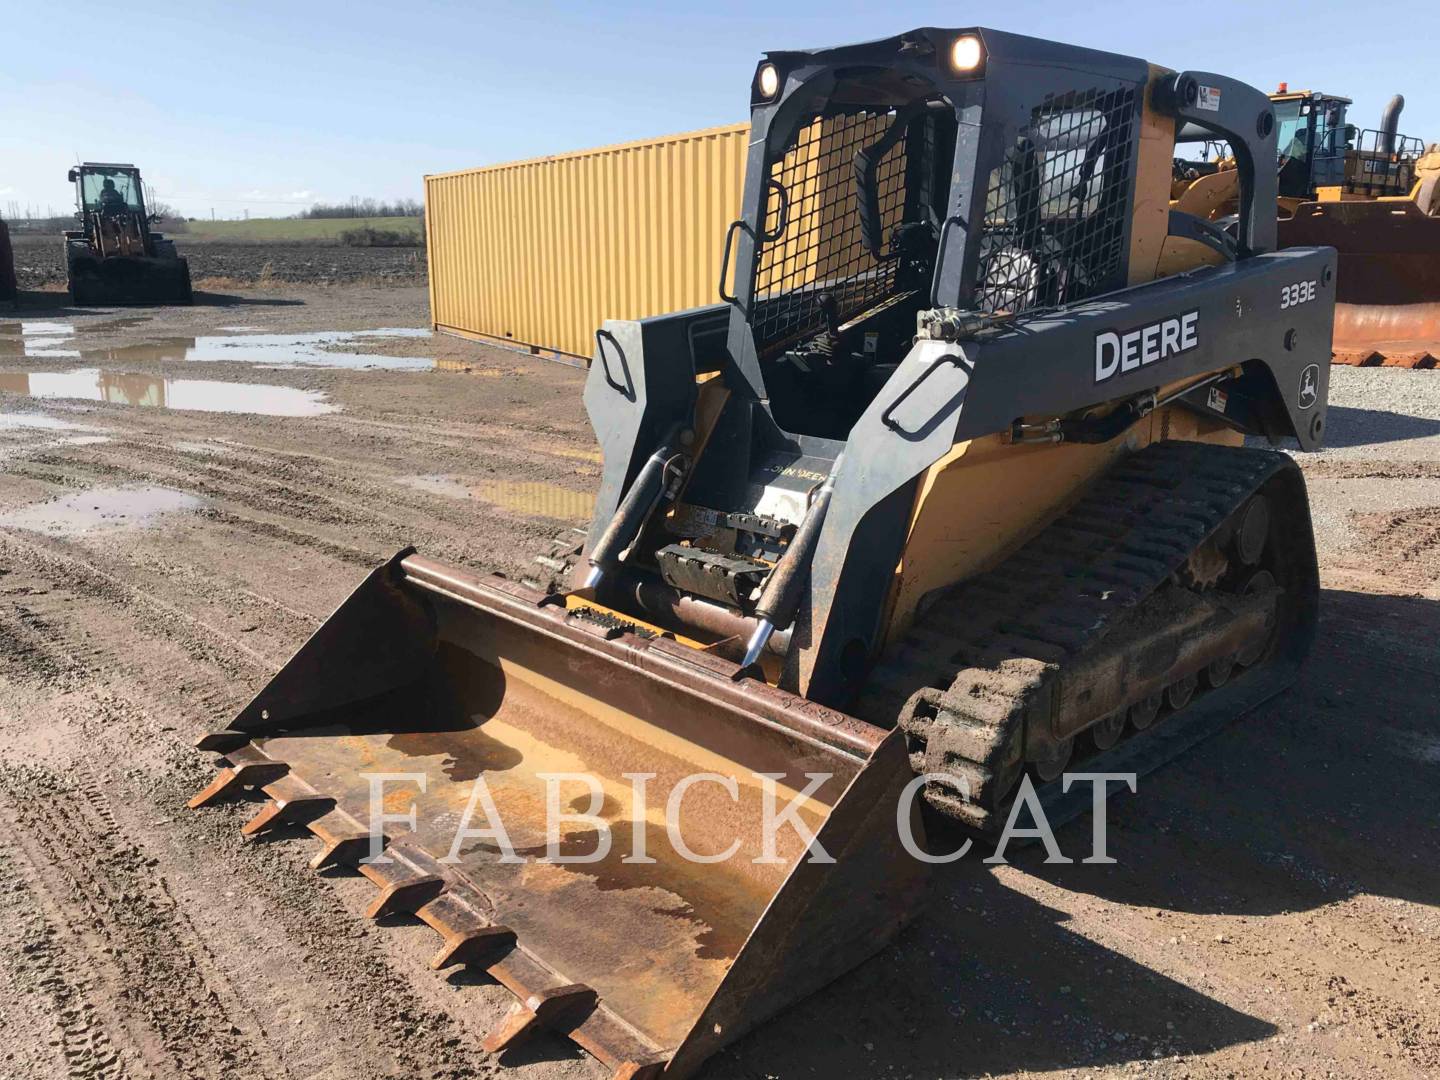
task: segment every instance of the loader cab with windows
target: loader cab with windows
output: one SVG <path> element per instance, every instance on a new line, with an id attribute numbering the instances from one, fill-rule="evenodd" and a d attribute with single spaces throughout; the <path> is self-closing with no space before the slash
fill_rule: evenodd
<path id="1" fill-rule="evenodd" d="M 865 49 L 767 54 L 752 86 L 752 151 L 747 167 L 747 215 L 731 229 L 736 281 L 729 344 L 747 391 L 766 401 L 779 428 L 797 434 L 841 440 L 910 350 L 919 313 L 944 305 L 998 320 L 1094 296 L 1126 283 L 1129 200 L 1148 68 L 1077 49 L 1078 71 L 1038 73 L 1016 62 L 1009 35 L 978 31 L 919 31 Z"/>
<path id="2" fill-rule="evenodd" d="M 71 171 L 78 188 L 78 198 L 81 214 L 100 212 L 109 215 L 126 212 L 144 215 L 146 211 L 138 171 L 128 166 L 87 165 Z"/>

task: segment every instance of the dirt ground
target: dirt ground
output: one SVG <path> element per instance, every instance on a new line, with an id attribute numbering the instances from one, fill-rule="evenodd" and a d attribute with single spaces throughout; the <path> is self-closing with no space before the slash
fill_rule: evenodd
<path id="1" fill-rule="evenodd" d="M 202 294 L 192 310 L 73 312 L 58 294 L 31 294 L 14 320 L 0 313 L 0 803 L 6 841 L 0 849 L 0 1080 L 69 1077 L 471 1077 L 502 1071 L 477 1045 L 511 999 L 483 977 L 430 972 L 433 932 L 406 917 L 371 925 L 361 915 L 375 889 L 357 875 L 309 871 L 310 840 L 243 843 L 238 828 L 252 807 L 187 811 L 183 803 L 214 774 L 193 740 L 232 717 L 371 567 L 410 543 L 441 560 L 515 573 L 549 535 L 585 520 L 599 462 L 580 407 L 581 371 L 449 338 L 310 342 L 321 350 L 378 349 L 373 362 L 425 361 L 410 368 L 331 368 L 209 338 L 226 326 L 266 335 L 428 325 L 423 289 L 304 289 Z M 1164 1077 L 1414 1077 L 1440 1074 L 1440 372 L 1337 370 L 1327 452 L 1302 459 L 1314 495 L 1324 586 L 1321 635 L 1301 686 L 1141 783 L 1138 796 L 1110 804 L 1112 866 L 1087 865 L 1089 821 L 1072 823 L 1058 837 L 1074 865 L 1045 865 L 1038 847 L 995 869 L 971 860 L 938 871 L 929 913 L 873 960 L 718 1056 L 706 1078 L 1158 1075 Z M 599 1077 L 601 1070 L 567 1043 L 543 1036 L 504 1059 L 518 1078 Z M 250 392 L 292 416 L 200 411 L 228 398 L 189 381 L 280 389 Z"/>
<path id="2" fill-rule="evenodd" d="M 200 288 L 256 285 L 270 282 L 330 285 L 425 283 L 427 270 L 423 248 L 356 248 L 324 243 L 237 243 L 192 240 L 180 233 L 174 236 L 178 253 L 189 261 L 192 279 Z M 12 234 L 16 275 L 20 289 L 52 289 L 65 287 L 67 274 L 62 243 L 58 235 Z"/>

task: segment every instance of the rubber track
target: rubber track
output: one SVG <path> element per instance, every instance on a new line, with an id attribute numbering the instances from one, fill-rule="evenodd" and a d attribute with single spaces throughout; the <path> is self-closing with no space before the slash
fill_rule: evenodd
<path id="1" fill-rule="evenodd" d="M 1022 768 L 1026 719 L 1046 715 L 1048 692 L 1063 666 L 1097 644 L 1120 616 L 1132 611 L 1183 567 L 1189 555 L 1251 495 L 1282 470 L 1296 468 L 1287 456 L 1273 452 L 1176 441 L 1157 444 L 1131 455 L 1095 484 L 1075 505 L 1001 566 L 959 585 L 935 602 L 875 670 L 855 712 L 877 724 L 899 723 L 907 734 L 913 770 L 964 779 L 969 798 L 954 784 L 931 780 L 924 789 L 927 802 L 942 813 L 987 832 L 997 830 L 1009 814 L 1007 801 Z M 1196 740 L 1165 729 L 1189 712 L 1189 708 L 1091 760 L 1138 762 L 1139 744 L 1171 744 L 1164 754 L 1167 759 Z M 1038 786 L 1043 802 L 1060 791 L 1059 782 Z"/>

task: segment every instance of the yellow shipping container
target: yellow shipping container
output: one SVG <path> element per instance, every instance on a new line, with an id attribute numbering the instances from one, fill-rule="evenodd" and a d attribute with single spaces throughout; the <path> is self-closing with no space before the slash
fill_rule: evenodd
<path id="1" fill-rule="evenodd" d="M 726 229 L 739 213 L 749 126 L 741 124 L 536 159 L 425 177 L 426 220 L 432 326 L 437 330 L 589 358 L 593 352 L 593 333 L 606 318 L 639 318 L 716 302 L 719 269 Z"/>

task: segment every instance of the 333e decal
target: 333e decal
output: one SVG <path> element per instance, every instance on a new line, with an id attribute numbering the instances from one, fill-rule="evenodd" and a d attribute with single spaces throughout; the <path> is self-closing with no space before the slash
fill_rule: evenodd
<path id="1" fill-rule="evenodd" d="M 1317 293 L 1317 283 L 1315 279 L 1285 285 L 1282 289 L 1281 310 L 1316 299 Z"/>

